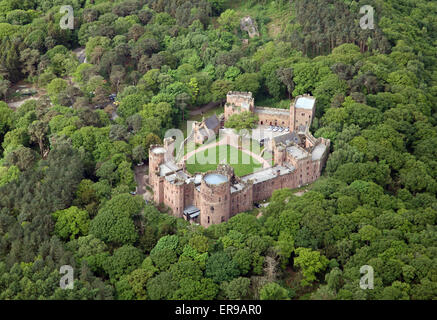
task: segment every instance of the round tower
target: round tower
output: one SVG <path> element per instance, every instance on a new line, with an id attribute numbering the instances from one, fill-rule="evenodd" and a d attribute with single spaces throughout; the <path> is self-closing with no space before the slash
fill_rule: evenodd
<path id="1" fill-rule="evenodd" d="M 228 176 L 218 173 L 206 173 L 202 179 L 200 189 L 200 225 L 207 227 L 213 224 L 217 224 L 226 221 L 230 218 L 231 211 L 230 180 Z"/>
<path id="2" fill-rule="evenodd" d="M 159 145 L 151 145 L 149 151 L 149 184 L 153 186 L 154 186 L 155 180 L 156 175 L 159 173 L 159 166 L 164 163 L 165 159 L 166 149 L 163 147 Z"/>

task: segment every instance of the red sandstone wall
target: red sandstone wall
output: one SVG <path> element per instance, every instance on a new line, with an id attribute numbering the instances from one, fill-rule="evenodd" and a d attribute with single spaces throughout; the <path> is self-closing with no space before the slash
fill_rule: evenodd
<path id="1" fill-rule="evenodd" d="M 296 109 L 295 114 L 295 128 L 297 128 L 301 125 L 303 125 L 309 128 L 311 125 L 313 115 L 313 111 L 312 110 L 302 109 Z"/>
<path id="2" fill-rule="evenodd" d="M 252 209 L 253 207 L 253 190 L 252 185 L 248 185 L 247 187 L 239 192 L 234 192 L 236 193 L 231 194 L 231 213 L 230 215 L 231 217 L 241 212 L 248 211 Z"/>
<path id="3" fill-rule="evenodd" d="M 223 222 L 229 220 L 231 211 L 230 206 L 231 201 L 230 192 L 230 185 L 229 181 L 225 183 L 218 185 L 208 185 L 203 179 L 200 188 L 200 202 L 198 207 L 200 210 L 200 225 L 207 227 L 213 224 L 218 224 Z"/>
<path id="4" fill-rule="evenodd" d="M 171 183 L 164 179 L 164 204 L 170 208 L 171 208 L 173 215 L 177 217 L 182 218 L 183 217 L 184 203 L 184 184 L 178 185 L 180 184 L 175 184 Z"/>
<path id="5" fill-rule="evenodd" d="M 249 110 L 247 111 L 254 111 L 254 98 L 253 98 L 251 93 L 228 92 L 227 97 L 227 101 L 225 105 L 224 115 L 225 117 L 225 121 L 233 114 L 243 112 L 238 108 L 245 102 L 249 104 Z"/>
<path id="6" fill-rule="evenodd" d="M 271 125 L 285 127 L 289 127 L 289 117 L 290 116 L 281 114 L 277 115 L 273 115 L 262 113 L 256 113 L 259 118 L 259 122 L 258 120 L 259 125 Z"/>

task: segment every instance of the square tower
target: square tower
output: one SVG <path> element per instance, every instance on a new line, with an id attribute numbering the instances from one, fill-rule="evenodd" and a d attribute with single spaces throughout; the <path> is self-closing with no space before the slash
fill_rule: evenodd
<path id="1" fill-rule="evenodd" d="M 225 121 L 229 119 L 230 115 L 237 114 L 247 111 L 254 112 L 255 107 L 254 106 L 254 99 L 251 92 L 234 92 L 232 91 L 227 93 L 227 101 L 225 105 L 224 115 L 225 117 Z"/>
<path id="2" fill-rule="evenodd" d="M 297 97 L 292 103 L 290 107 L 290 131 L 293 132 L 295 131 L 304 133 L 310 127 L 315 114 L 316 103 L 316 99 L 309 95 L 302 95 Z"/>

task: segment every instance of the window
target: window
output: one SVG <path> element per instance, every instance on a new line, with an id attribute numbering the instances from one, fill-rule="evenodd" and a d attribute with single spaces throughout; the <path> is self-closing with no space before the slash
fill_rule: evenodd
<path id="1" fill-rule="evenodd" d="M 225 220 L 224 216 L 221 217 L 221 222 L 224 222 Z"/>
<path id="2" fill-rule="evenodd" d="M 212 205 L 210 208 L 211 213 L 212 212 L 214 212 L 214 207 Z"/>
<path id="3" fill-rule="evenodd" d="M 210 224 L 210 216 L 208 216 L 207 223 Z"/>

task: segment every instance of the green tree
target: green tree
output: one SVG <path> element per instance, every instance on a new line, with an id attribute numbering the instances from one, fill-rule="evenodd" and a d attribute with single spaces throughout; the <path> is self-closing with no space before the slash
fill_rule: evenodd
<path id="1" fill-rule="evenodd" d="M 140 265 L 144 258 L 144 257 L 140 250 L 130 245 L 125 245 L 115 250 L 113 255 L 107 259 L 104 265 L 104 269 L 109 275 L 112 281 L 119 280 L 122 275 L 126 275 L 130 273 L 136 269 Z"/>
<path id="2" fill-rule="evenodd" d="M 245 277 L 238 277 L 228 282 L 226 281 L 221 284 L 221 288 L 223 291 L 226 297 L 231 300 L 235 300 L 244 299 L 248 297 L 249 293 L 250 279 Z"/>
<path id="3" fill-rule="evenodd" d="M 90 220 L 87 211 L 81 210 L 74 206 L 67 209 L 54 212 L 52 215 L 56 221 L 55 226 L 55 233 L 63 239 L 74 239 L 80 235 L 85 236 L 88 234 L 89 224 Z"/>
<path id="4" fill-rule="evenodd" d="M 274 282 L 272 282 L 267 284 L 262 287 L 259 293 L 261 301 L 262 300 L 289 300 L 289 298 L 287 290 L 278 284 Z"/>
<path id="5" fill-rule="evenodd" d="M 239 274 L 238 267 L 235 262 L 231 259 L 227 253 L 223 252 L 218 252 L 213 254 L 209 257 L 207 261 L 205 275 L 210 278 L 211 278 L 217 283 L 225 281 L 229 281 L 238 276 Z"/>
<path id="6" fill-rule="evenodd" d="M 140 212 L 143 206 L 143 200 L 139 197 L 133 197 L 129 194 L 120 194 L 108 201 L 99 211 L 96 217 L 91 221 L 90 228 L 90 232 L 100 239 L 107 243 L 111 243 L 116 245 L 131 244 L 135 243 L 138 237 L 132 217 Z"/>
<path id="7" fill-rule="evenodd" d="M 328 265 L 328 260 L 325 256 L 321 255 L 319 251 L 314 251 L 310 249 L 306 248 L 298 248 L 295 250 L 296 256 L 294 260 L 294 264 L 302 269 L 302 272 L 304 277 L 301 282 L 304 286 L 308 285 L 316 280 L 316 274 L 326 269 Z"/>

